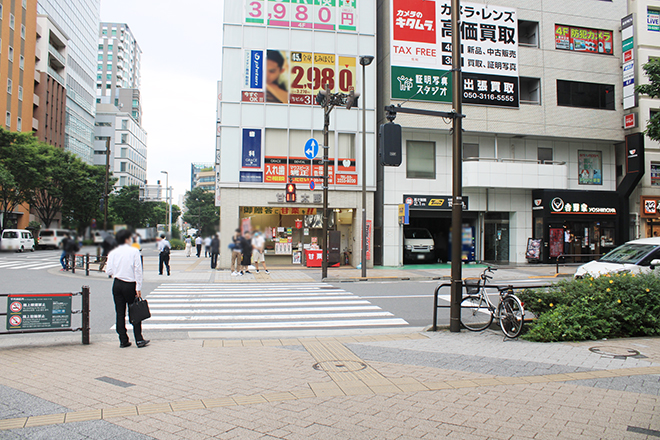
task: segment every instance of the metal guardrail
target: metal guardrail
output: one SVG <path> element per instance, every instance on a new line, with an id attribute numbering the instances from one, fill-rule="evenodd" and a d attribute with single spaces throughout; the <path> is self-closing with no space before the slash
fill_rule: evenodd
<path id="1" fill-rule="evenodd" d="M 108 257 L 102 257 L 96 256 L 96 260 L 92 261 L 90 259 L 90 254 L 88 253 L 86 254 L 74 254 L 69 257 L 68 266 L 73 274 L 75 274 L 77 268 L 80 269 L 84 269 L 86 276 L 89 276 L 90 271 L 94 271 L 103 272 L 104 267 Z M 99 269 L 91 269 L 89 265 L 99 263 Z"/>
<path id="2" fill-rule="evenodd" d="M 74 296 L 81 296 L 82 300 L 81 309 L 77 310 L 71 310 L 71 314 L 82 314 L 82 323 L 81 327 L 57 328 L 31 329 L 0 331 L 0 335 L 16 334 L 39 333 L 68 332 L 82 331 L 82 344 L 87 345 L 90 343 L 90 290 L 89 286 L 83 286 L 81 292 L 68 293 L 64 294 L 51 294 L 57 296 L 57 295 Z M 14 293 L 10 294 L 0 294 L 0 297 L 8 297 L 20 296 L 21 294 Z M 9 314 L 0 312 L 0 316 L 6 316 Z M 24 294 L 27 296 L 36 294 Z"/>
<path id="3" fill-rule="evenodd" d="M 437 331 L 438 309 L 441 308 L 451 308 L 451 302 L 446 305 L 442 305 L 438 304 L 438 298 L 440 290 L 445 287 L 451 288 L 452 283 L 448 282 L 447 283 L 443 283 L 437 286 L 434 292 L 433 321 L 430 331 Z M 547 288 L 552 286 L 552 284 L 535 284 L 515 285 L 509 284 L 487 284 L 485 289 L 492 289 L 497 290 L 511 288 L 514 290 Z M 468 289 L 473 289 L 477 287 L 476 281 L 474 279 L 470 280 L 462 280 L 462 292 L 464 292 L 461 299 L 469 294 L 474 294 Z"/>
<path id="4" fill-rule="evenodd" d="M 563 254 L 563 253 L 556 257 L 556 274 L 560 273 L 559 272 L 559 260 L 560 258 L 564 258 L 564 265 L 565 263 L 565 258 L 568 257 L 596 257 L 589 260 L 587 261 L 591 261 L 596 259 L 599 257 L 603 256 L 605 254 Z"/>

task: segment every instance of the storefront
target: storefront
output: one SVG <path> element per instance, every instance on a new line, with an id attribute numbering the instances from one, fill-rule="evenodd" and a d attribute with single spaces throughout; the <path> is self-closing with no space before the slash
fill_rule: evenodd
<path id="1" fill-rule="evenodd" d="M 660 237 L 660 196 L 641 196 L 640 209 L 641 210 L 640 215 L 643 221 L 642 226 L 644 229 L 645 237 Z"/>
<path id="2" fill-rule="evenodd" d="M 564 255 L 567 262 L 587 261 L 608 252 L 621 243 L 621 198 L 617 192 L 611 191 L 534 190 L 532 194 L 533 236 L 529 241 L 532 248 L 539 247 L 538 258 L 530 258 L 530 261 L 549 263 L 556 261 L 557 257 Z"/>

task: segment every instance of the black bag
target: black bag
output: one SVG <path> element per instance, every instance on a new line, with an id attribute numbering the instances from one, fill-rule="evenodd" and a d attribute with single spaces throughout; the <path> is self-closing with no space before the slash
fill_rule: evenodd
<path id="1" fill-rule="evenodd" d="M 170 248 L 171 247 L 167 246 L 166 247 L 165 246 L 161 252 L 161 254 L 165 256 L 169 256 L 170 254 Z"/>
<path id="2" fill-rule="evenodd" d="M 131 323 L 140 322 L 151 317 L 151 314 L 148 306 L 148 302 L 140 297 L 136 297 L 133 303 L 129 305 L 129 322 Z"/>

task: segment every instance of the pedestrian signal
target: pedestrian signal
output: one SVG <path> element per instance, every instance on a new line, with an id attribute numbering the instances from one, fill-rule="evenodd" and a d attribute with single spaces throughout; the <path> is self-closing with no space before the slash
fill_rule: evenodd
<path id="1" fill-rule="evenodd" d="M 286 202 L 291 202 L 295 203 L 296 201 L 296 185 L 292 183 L 288 183 L 286 186 L 286 199 L 285 197 Z"/>

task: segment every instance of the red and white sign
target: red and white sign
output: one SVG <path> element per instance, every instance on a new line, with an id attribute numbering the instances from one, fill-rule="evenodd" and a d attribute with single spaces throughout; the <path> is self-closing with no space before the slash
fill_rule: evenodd
<path id="1" fill-rule="evenodd" d="M 636 120 L 636 116 L 635 112 L 630 114 L 624 115 L 624 129 L 631 129 L 636 127 L 637 125 Z"/>
<path id="2" fill-rule="evenodd" d="M 634 54 L 633 49 L 629 49 L 631 50 L 628 50 L 623 53 L 623 57 L 624 63 L 628 62 L 633 60 Z"/>
<path id="3" fill-rule="evenodd" d="M 338 184 L 351 185 L 357 185 L 358 183 L 357 179 L 357 175 L 353 174 L 336 174 L 336 183 Z"/>
<path id="4" fill-rule="evenodd" d="M 438 66 L 438 31 L 436 18 L 437 12 L 435 0 L 393 0 L 392 17 L 392 65 L 417 65 L 422 64 L 430 66 Z"/>
<path id="5" fill-rule="evenodd" d="M 10 305 L 10 310 L 12 313 L 16 313 L 21 312 L 21 311 L 23 307 L 21 302 L 12 302 Z"/>
<path id="6" fill-rule="evenodd" d="M 9 319 L 9 325 L 13 327 L 20 326 L 22 322 L 22 320 L 21 316 L 17 315 L 13 316 L 12 315 Z"/>

